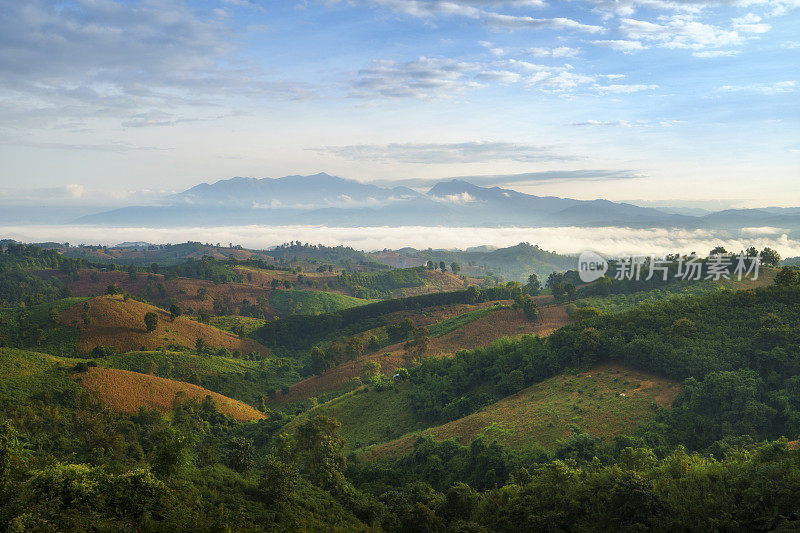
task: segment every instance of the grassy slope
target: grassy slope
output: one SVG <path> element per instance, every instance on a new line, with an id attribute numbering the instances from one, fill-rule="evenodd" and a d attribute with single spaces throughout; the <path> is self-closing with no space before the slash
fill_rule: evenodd
<path id="1" fill-rule="evenodd" d="M 460 349 L 471 349 L 487 345 L 501 337 L 517 337 L 527 334 L 546 335 L 569 321 L 565 311 L 565 305 L 541 308 L 541 320 L 534 322 L 528 321 L 520 311 L 504 308 L 497 308 L 474 320 L 467 320 L 458 327 L 439 337 L 431 338 L 424 357 L 452 354 Z M 318 396 L 327 391 L 338 390 L 348 387 L 353 377 L 360 375 L 363 365 L 369 361 L 379 362 L 384 374 L 391 374 L 395 369 L 406 365 L 404 343 L 400 343 L 382 348 L 378 352 L 367 354 L 354 361 L 346 361 L 319 375 L 312 376 L 292 386 L 289 395 L 278 395 L 278 402 L 289 401 Z"/>
<path id="2" fill-rule="evenodd" d="M 63 371 L 55 358 L 48 355 L 22 350 L 6 348 L 0 348 L 0 406 L 5 402 L 20 403 L 36 398 L 46 398 L 75 387 L 74 383 L 69 379 L 67 374 Z"/>
<path id="3" fill-rule="evenodd" d="M 270 306 L 283 314 L 298 314 L 313 315 L 333 312 L 373 302 L 375 300 L 366 300 L 331 292 L 317 291 L 275 290 L 270 294 Z"/>
<path id="4" fill-rule="evenodd" d="M 632 431 L 638 423 L 654 417 L 657 406 L 669 407 L 680 389 L 678 384 L 651 374 L 618 366 L 607 365 L 577 374 L 562 374 L 536 384 L 466 417 L 421 432 L 438 440 L 454 439 L 464 444 L 482 434 L 492 437 L 509 446 L 517 447 L 534 442 L 546 447 L 552 447 L 560 440 L 579 430 L 605 438 Z M 416 436 L 406 435 L 398 439 L 365 449 L 366 457 L 377 458 L 402 454 L 411 450 Z M 342 401 L 336 410 L 348 421 L 348 413 L 354 409 Z M 373 434 L 372 440 L 380 439 L 380 434 Z M 362 437 L 362 442 L 370 442 L 369 437 Z M 391 395 L 391 391 L 373 394 Z M 373 404 L 380 405 L 379 400 L 373 400 Z"/>
<path id="5" fill-rule="evenodd" d="M 291 433 L 295 427 L 307 420 L 309 416 L 330 416 L 336 418 L 342 425 L 340 431 L 346 442 L 346 450 L 351 451 L 373 444 L 389 441 L 409 432 L 425 429 L 426 425 L 417 420 L 403 391 L 404 387 L 400 385 L 398 393 L 391 390 L 381 392 L 369 391 L 364 387 L 357 389 L 319 405 L 294 419 L 285 430 Z"/>
<path id="6" fill-rule="evenodd" d="M 249 353 L 253 351 L 268 353 L 265 348 L 252 339 L 241 339 L 229 333 L 184 317 L 177 317 L 174 322 L 170 321 L 169 314 L 162 309 L 132 299 L 125 301 L 119 297 L 100 297 L 89 301 L 89 324 L 83 321 L 83 303 L 78 303 L 60 314 L 60 319 L 63 324 L 80 329 L 80 339 L 78 343 L 78 352 L 88 353 L 96 346 L 112 346 L 121 352 L 143 348 L 153 349 L 174 344 L 193 349 L 198 338 L 202 338 L 209 346 Z M 144 315 L 148 312 L 155 312 L 159 317 L 157 328 L 151 333 L 147 333 L 144 327 Z"/>
<path id="7" fill-rule="evenodd" d="M 240 421 L 260 420 L 265 416 L 251 406 L 195 385 L 144 374 L 122 370 L 96 367 L 90 368 L 88 372 L 75 375 L 76 381 L 82 386 L 93 392 L 106 406 L 113 410 L 129 414 L 135 413 L 142 407 L 166 412 L 171 410 L 177 394 L 182 393 L 191 398 L 200 399 L 211 396 L 220 411 Z"/>
<path id="8" fill-rule="evenodd" d="M 299 376 L 290 368 L 280 369 L 281 361 L 268 360 L 261 362 L 214 356 L 201 357 L 185 353 L 168 351 L 164 353 L 158 352 L 132 352 L 96 360 L 97 365 L 143 373 L 153 373 L 158 376 L 197 384 L 224 395 L 249 403 L 254 403 L 260 395 L 265 395 L 268 388 L 272 387 L 278 389 L 297 380 Z"/>
<path id="9" fill-rule="evenodd" d="M 262 319 L 235 315 L 225 315 L 221 316 L 214 316 L 207 322 L 212 326 L 227 332 L 234 333 L 235 327 L 241 327 L 244 334 L 248 336 L 262 326 L 263 326 L 266 321 Z"/>
<path id="10" fill-rule="evenodd" d="M 593 296 L 579 300 L 576 304 L 580 306 L 594 307 L 606 313 L 620 312 L 631 308 L 641 303 L 664 300 L 676 296 L 695 296 L 725 290 L 738 290 L 747 289 L 773 284 L 775 273 L 774 269 L 765 269 L 760 272 L 759 279 L 754 281 L 749 279 L 737 280 L 702 281 L 696 282 L 690 281 L 676 282 L 663 288 L 624 294 L 614 294 L 606 296 Z"/>

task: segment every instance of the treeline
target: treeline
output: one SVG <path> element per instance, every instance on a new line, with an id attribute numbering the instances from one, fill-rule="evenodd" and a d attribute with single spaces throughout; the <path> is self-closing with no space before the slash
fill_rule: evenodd
<path id="1" fill-rule="evenodd" d="M 465 290 L 434 293 L 377 302 L 347 309 L 338 312 L 313 316 L 299 315 L 286 317 L 269 322 L 257 331 L 256 336 L 265 346 L 285 348 L 293 350 L 307 349 L 331 334 L 348 335 L 383 325 L 381 317 L 389 313 L 406 310 L 418 310 L 430 307 L 465 303 L 470 304 L 495 300 L 512 299 L 522 292 L 518 283 L 508 284 L 482 289 L 472 286 Z"/>
<path id="2" fill-rule="evenodd" d="M 349 289 L 356 298 L 373 299 L 392 298 L 392 291 L 403 288 L 418 287 L 426 284 L 422 273 L 423 267 L 412 268 L 392 270 L 381 272 L 347 272 L 340 274 L 337 280 L 341 285 Z"/>
<path id="3" fill-rule="evenodd" d="M 520 531 L 793 531 L 800 527 L 800 509 L 797 505 L 800 483 L 796 473 L 800 465 L 800 451 L 789 447 L 785 439 L 756 445 L 730 446 L 720 449 L 718 458 L 688 452 L 680 446 L 660 459 L 652 450 L 623 438 L 608 444 L 583 434 L 563 442 L 554 452 L 535 451 L 512 453 L 495 443 L 475 441 L 469 446 L 420 438 L 411 453 L 401 458 L 351 467 L 350 474 L 356 486 L 385 503 L 389 512 L 382 527 L 392 531 L 497 531 L 514 533 Z"/>
<path id="4" fill-rule="evenodd" d="M 1 241 L 0 246 L 0 307 L 23 305 L 28 307 L 56 300 L 68 296 L 70 292 L 62 281 L 53 276 L 44 277 L 34 274 L 31 270 L 57 270 L 72 277 L 77 277 L 78 269 L 87 264 L 83 261 L 64 257 L 55 250 L 46 250 L 34 245 L 27 245 L 10 241 Z"/>

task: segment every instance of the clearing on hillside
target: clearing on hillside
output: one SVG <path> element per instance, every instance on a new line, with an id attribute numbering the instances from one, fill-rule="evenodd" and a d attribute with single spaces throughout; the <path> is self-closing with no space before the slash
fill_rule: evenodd
<path id="1" fill-rule="evenodd" d="M 234 309 L 239 309 L 245 299 L 251 304 L 258 302 L 268 316 L 274 317 L 278 314 L 263 303 L 268 299 L 270 290 L 269 285 L 261 286 L 251 283 L 222 283 L 216 284 L 211 281 L 199 279 L 182 277 L 167 279 L 162 274 L 135 274 L 132 278 L 127 272 L 115 271 L 97 271 L 82 268 L 79 272 L 79 279 L 73 280 L 61 272 L 50 270 L 39 271 L 38 274 L 44 277 L 56 276 L 63 281 L 75 296 L 94 296 L 104 294 L 107 287 L 113 285 L 130 294 L 144 297 L 148 300 L 161 304 L 173 299 L 184 310 L 190 307 L 197 311 L 215 312 L 215 304 Z"/>
<path id="2" fill-rule="evenodd" d="M 546 447 L 552 447 L 578 430 L 603 438 L 611 438 L 616 435 L 631 432 L 637 424 L 653 417 L 658 407 L 669 408 L 681 388 L 678 383 L 644 372 L 616 365 L 602 365 L 578 374 L 563 373 L 531 386 L 463 418 L 420 432 L 437 440 L 455 440 L 465 445 L 480 435 L 485 435 L 511 447 L 517 447 L 534 442 Z M 416 435 L 407 435 L 398 439 L 364 449 L 365 457 L 378 458 L 401 455 L 412 450 Z"/>
<path id="3" fill-rule="evenodd" d="M 251 406 L 195 385 L 149 375 L 124 370 L 96 367 L 92 367 L 85 373 L 77 374 L 74 379 L 82 386 L 93 392 L 106 406 L 113 410 L 128 414 L 137 413 L 140 407 L 166 412 L 172 409 L 177 394 L 182 393 L 193 399 L 202 399 L 209 395 L 213 399 L 219 411 L 239 421 L 249 421 L 262 419 L 266 416 Z"/>
<path id="4" fill-rule="evenodd" d="M 97 346 L 112 346 L 121 352 L 144 349 L 156 349 L 176 344 L 193 350 L 197 339 L 203 339 L 208 346 L 246 353 L 255 352 L 268 353 L 267 349 L 252 339 L 241 338 L 208 325 L 183 317 L 177 317 L 174 321 L 170 321 L 170 315 L 162 309 L 132 299 L 126 300 L 118 296 L 96 298 L 73 306 L 61 313 L 59 319 L 62 323 L 79 329 L 80 335 L 77 348 L 79 353 L 87 353 Z M 159 318 L 157 328 L 149 334 L 145 329 L 144 315 L 148 312 L 155 312 Z M 84 309 L 88 304 L 88 314 Z"/>
<path id="5" fill-rule="evenodd" d="M 531 322 L 519 311 L 502 308 L 494 310 L 483 316 L 437 338 L 431 338 L 423 357 L 452 354 L 461 349 L 469 349 L 485 346 L 503 337 L 519 337 L 526 334 L 548 335 L 553 331 L 569 322 L 565 305 L 540 308 L 540 318 L 535 322 Z M 288 394 L 280 394 L 276 400 L 282 402 L 317 396 L 323 392 L 346 387 L 354 377 L 360 376 L 363 365 L 370 360 L 380 363 L 383 374 L 391 375 L 395 369 L 407 365 L 407 354 L 402 342 L 381 349 L 377 352 L 364 355 L 356 360 L 344 362 L 319 375 L 313 376 L 292 385 Z"/>
<path id="6" fill-rule="evenodd" d="M 282 314 L 291 314 L 314 315 L 337 312 L 346 309 L 374 302 L 376 300 L 361 299 L 332 292 L 318 291 L 275 290 L 270 293 L 269 303 L 271 307 Z"/>

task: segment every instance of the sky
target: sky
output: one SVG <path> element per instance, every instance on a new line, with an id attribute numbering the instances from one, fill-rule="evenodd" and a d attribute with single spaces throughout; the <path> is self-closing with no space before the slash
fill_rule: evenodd
<path id="1" fill-rule="evenodd" d="M 0 0 L 0 203 L 144 203 L 174 191 L 235 176 L 266 177 L 325 172 L 366 182 L 419 184 L 467 175 L 484 184 L 506 185 L 523 192 L 580 198 L 745 206 L 800 205 L 800 0 L 281 0 L 129 0 Z"/>

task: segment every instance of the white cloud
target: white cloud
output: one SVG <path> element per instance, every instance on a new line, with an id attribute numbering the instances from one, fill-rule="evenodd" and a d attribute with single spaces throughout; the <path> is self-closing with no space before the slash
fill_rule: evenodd
<path id="1" fill-rule="evenodd" d="M 495 13 L 486 13 L 484 19 L 491 27 L 498 29 L 543 29 L 562 30 L 579 31 L 593 33 L 599 33 L 605 31 L 603 27 L 595 25 L 584 24 L 568 18 L 559 17 L 555 18 L 536 18 L 528 16 L 518 16 Z"/>
<path id="2" fill-rule="evenodd" d="M 580 49 L 564 46 L 551 48 L 544 48 L 540 47 L 527 49 L 527 52 L 535 57 L 571 58 L 576 56 L 580 53 Z"/>
<path id="3" fill-rule="evenodd" d="M 658 85 L 652 84 L 613 84 L 611 85 L 597 86 L 596 91 L 601 94 L 627 94 L 637 92 L 653 90 L 658 88 Z"/>
<path id="4" fill-rule="evenodd" d="M 766 95 L 771 95 L 795 92 L 798 87 L 798 81 L 788 80 L 769 84 L 758 84 L 740 85 L 736 86 L 732 85 L 726 85 L 718 88 L 718 92 L 751 92 L 760 93 Z"/>
<path id="5" fill-rule="evenodd" d="M 640 41 L 628 40 L 596 40 L 591 42 L 593 44 L 605 47 L 628 54 L 646 49 L 647 47 L 643 45 Z"/>
<path id="6" fill-rule="evenodd" d="M 706 48 L 716 48 L 741 44 L 745 41 L 736 30 L 728 30 L 715 26 L 695 21 L 690 17 L 676 15 L 665 17 L 660 24 L 647 21 L 631 19 L 622 19 L 619 28 L 629 39 L 641 41 L 651 42 L 661 47 L 668 48 L 700 50 Z"/>
<path id="7" fill-rule="evenodd" d="M 653 121 L 649 120 L 614 120 L 610 121 L 606 120 L 603 121 L 590 119 L 582 122 L 573 122 L 571 126 L 594 127 L 622 127 L 626 128 L 643 127 L 669 127 L 678 124 L 680 121 L 670 120 Z"/>
<path id="8" fill-rule="evenodd" d="M 504 160 L 526 162 L 565 161 L 577 159 L 572 156 L 557 153 L 552 146 L 493 141 L 473 141 L 458 143 L 396 143 L 385 145 L 363 145 L 333 146 L 311 149 L 318 152 L 352 160 L 360 160 L 399 163 L 428 164 L 469 163 Z"/>
<path id="9" fill-rule="evenodd" d="M 353 82 L 351 96 L 361 98 L 381 97 L 398 98 L 434 99 L 450 97 L 464 90 L 481 87 L 470 75 L 480 68 L 477 64 L 450 59 L 420 57 L 417 61 L 401 62 L 386 60 L 375 60 L 370 67 L 360 71 L 356 80 Z"/>
<path id="10" fill-rule="evenodd" d="M 519 73 L 506 70 L 489 70 L 479 73 L 476 78 L 483 81 L 492 81 L 507 84 L 519 82 L 522 77 Z"/>
<path id="11" fill-rule="evenodd" d="M 60 2 L 45 0 L 27 0 L 23 2 L 5 1 L 0 12 L 0 98 L 4 118 L 30 127 L 35 124 L 46 126 L 67 121 L 100 119 L 106 117 L 130 121 L 134 115 L 154 110 L 172 114 L 182 108 L 209 108 L 228 95 L 298 97 L 306 90 L 300 85 L 270 80 L 259 69 L 234 67 L 230 59 L 236 50 L 236 37 L 227 18 L 211 11 L 207 14 L 187 6 L 183 1 L 149 0 L 132 3 L 109 0 L 67 0 Z"/>
<path id="12" fill-rule="evenodd" d="M 527 228 L 523 227 L 491 228 L 478 227 L 464 228 L 413 226 L 409 227 L 324 227 L 300 225 L 288 226 L 272 226 L 252 225 L 244 226 L 177 228 L 147 228 L 147 240 L 154 243 L 183 242 L 188 240 L 206 242 L 231 242 L 255 249 L 263 249 L 293 240 L 325 244 L 329 246 L 344 245 L 367 251 L 413 246 L 419 249 L 432 248 L 460 248 L 490 244 L 499 247 L 516 245 L 521 242 L 536 243 L 545 250 L 576 254 L 588 249 L 595 250 L 604 255 L 687 253 L 711 249 L 719 244 L 729 250 L 742 250 L 752 245 L 760 249 L 767 246 L 774 248 L 784 257 L 800 256 L 800 241 L 788 238 L 786 234 L 756 236 L 734 232 L 717 232 L 705 230 L 639 229 L 616 227 L 583 228 L 573 227 Z M 100 244 L 112 245 L 125 241 L 137 241 L 142 239 L 142 227 L 114 228 L 91 226 L 66 226 L 0 226 L 0 233 L 8 237 L 25 242 L 55 241 L 76 244 Z"/>
<path id="13" fill-rule="evenodd" d="M 739 54 L 739 51 L 735 50 L 713 50 L 711 51 L 701 51 L 693 52 L 692 55 L 693 57 L 702 58 L 709 59 L 707 58 L 730 57 L 735 56 Z"/>
<path id="14" fill-rule="evenodd" d="M 476 202 L 476 199 L 467 192 L 453 194 L 441 196 L 432 196 L 431 198 L 436 201 L 444 203 L 449 203 L 459 205 L 464 205 Z"/>

